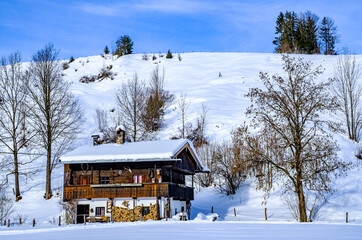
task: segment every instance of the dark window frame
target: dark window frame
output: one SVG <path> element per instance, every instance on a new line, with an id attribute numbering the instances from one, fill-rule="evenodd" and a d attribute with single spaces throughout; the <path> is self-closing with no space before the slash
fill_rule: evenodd
<path id="1" fill-rule="evenodd" d="M 95 210 L 96 208 L 95 212 L 95 216 L 104 216 L 105 214 L 105 207 L 96 207 Z M 102 213 L 103 211 L 103 215 Z"/>
<path id="2" fill-rule="evenodd" d="M 143 207 L 142 212 L 142 216 L 146 216 L 146 215 L 150 214 L 150 207 Z"/>
<path id="3" fill-rule="evenodd" d="M 108 176 L 104 176 L 100 178 L 102 179 L 101 180 L 100 184 L 109 184 L 109 180 L 110 180 Z"/>

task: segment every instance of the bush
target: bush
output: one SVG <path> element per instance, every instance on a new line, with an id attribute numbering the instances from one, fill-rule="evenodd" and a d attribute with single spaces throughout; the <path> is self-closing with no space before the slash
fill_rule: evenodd
<path id="1" fill-rule="evenodd" d="M 154 55 L 156 54 L 153 54 L 152 59 L 154 61 L 158 58 Z"/>
<path id="2" fill-rule="evenodd" d="M 147 61 L 148 61 L 148 55 L 146 53 L 142 55 L 142 60 Z"/>
<path id="3" fill-rule="evenodd" d="M 112 81 L 114 78 L 114 77 L 116 74 L 111 71 L 111 70 L 113 66 L 111 65 L 108 66 L 104 68 L 104 67 L 100 69 L 97 79 L 101 81 L 102 80 L 107 79 L 105 78 L 110 78 Z"/>
<path id="4" fill-rule="evenodd" d="M 82 83 L 86 83 L 95 82 L 97 80 L 97 76 L 95 75 L 89 75 L 91 76 L 84 75 L 86 76 L 82 76 L 79 81 Z"/>
<path id="5" fill-rule="evenodd" d="M 170 50 L 168 50 L 166 57 L 168 59 L 174 58 L 173 57 L 173 56 Z"/>
<path id="6" fill-rule="evenodd" d="M 65 70 L 69 68 L 70 67 L 68 62 L 64 62 L 66 63 L 63 63 L 62 68 L 63 66 L 63 70 Z"/>

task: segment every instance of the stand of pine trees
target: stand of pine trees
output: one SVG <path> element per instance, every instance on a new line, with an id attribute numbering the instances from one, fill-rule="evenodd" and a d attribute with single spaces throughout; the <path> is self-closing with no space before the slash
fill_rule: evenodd
<path id="1" fill-rule="evenodd" d="M 319 23 L 319 17 L 309 11 L 297 15 L 294 11 L 286 11 L 285 13 L 281 12 L 277 18 L 276 23 L 276 30 L 275 32 L 276 36 L 273 42 L 276 47 L 276 53 L 292 53 L 313 54 L 317 54 L 321 53 L 321 47 L 324 54 L 336 54 L 335 49 L 335 43 L 337 39 L 337 29 L 334 25 L 334 21 L 330 18 L 326 17 Z"/>

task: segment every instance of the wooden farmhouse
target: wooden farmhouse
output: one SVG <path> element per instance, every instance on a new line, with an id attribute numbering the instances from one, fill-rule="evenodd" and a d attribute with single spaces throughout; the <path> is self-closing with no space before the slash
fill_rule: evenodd
<path id="1" fill-rule="evenodd" d="M 60 161 L 64 166 L 64 182 L 63 201 L 70 202 L 76 205 L 76 222 L 81 224 L 85 221 L 132 221 L 153 219 L 154 220 L 171 217 L 176 214 L 189 215 L 191 206 L 190 201 L 194 199 L 193 179 L 194 173 L 208 172 L 207 168 L 203 167 L 190 141 L 186 139 L 158 141 L 150 141 L 130 143 L 124 143 L 124 134 L 122 130 L 118 137 L 117 144 L 104 144 L 80 147 L 62 157 Z M 192 182 L 186 187 L 185 176 L 190 174 Z"/>

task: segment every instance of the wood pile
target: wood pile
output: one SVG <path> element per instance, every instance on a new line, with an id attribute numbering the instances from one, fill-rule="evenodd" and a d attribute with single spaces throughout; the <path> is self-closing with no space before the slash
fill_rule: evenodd
<path id="1" fill-rule="evenodd" d="M 112 215 L 115 222 L 122 222 L 139 221 L 141 220 L 142 206 L 137 206 L 133 209 L 129 209 L 122 207 L 113 206 L 112 209 Z M 150 207 L 150 213 L 144 216 L 142 216 L 142 221 L 145 221 L 150 219 L 154 220 L 158 220 L 159 216 L 159 209 L 158 204 L 154 204 L 154 205 L 150 204 L 149 209 Z"/>

